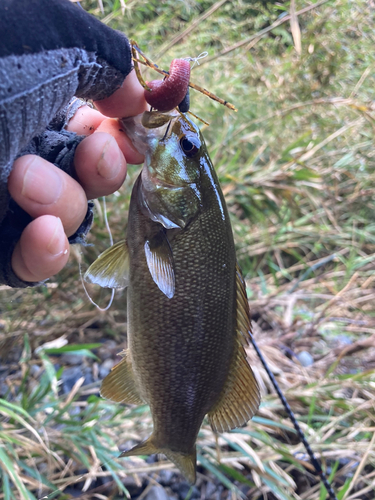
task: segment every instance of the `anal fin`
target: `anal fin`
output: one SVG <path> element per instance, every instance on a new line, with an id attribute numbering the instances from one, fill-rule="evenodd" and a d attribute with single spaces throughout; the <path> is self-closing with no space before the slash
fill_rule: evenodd
<path id="1" fill-rule="evenodd" d="M 127 350 L 122 353 L 124 357 L 121 362 L 114 366 L 109 374 L 103 380 L 100 392 L 101 396 L 114 402 L 138 405 L 145 404 L 140 395 L 136 385 L 130 359 Z"/>
<path id="2" fill-rule="evenodd" d="M 259 387 L 251 368 L 248 363 L 246 358 L 246 354 L 243 346 L 248 344 L 249 334 L 251 330 L 249 306 L 247 300 L 245 284 L 240 270 L 237 265 L 237 276 L 236 280 L 237 290 L 237 335 L 234 356 L 227 380 L 219 400 L 208 414 L 209 421 L 212 428 L 215 432 L 225 432 L 237 427 L 244 425 L 256 412 L 260 403 L 260 394 Z"/>

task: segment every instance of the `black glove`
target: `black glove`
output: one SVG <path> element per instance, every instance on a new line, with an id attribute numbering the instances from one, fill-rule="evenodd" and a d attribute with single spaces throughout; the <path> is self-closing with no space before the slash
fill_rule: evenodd
<path id="1" fill-rule="evenodd" d="M 32 218 L 11 199 L 7 189 L 7 182 L 14 160 L 23 154 L 37 154 L 74 176 L 73 163 L 74 151 L 84 137 L 64 130 L 66 123 L 82 103 L 78 100 L 72 101 L 73 95 L 85 99 L 99 100 L 109 96 L 119 88 L 132 67 L 129 41 L 122 33 L 114 31 L 86 12 L 79 6 L 67 0 L 0 0 L 0 282 L 14 287 L 23 287 L 36 284 L 21 281 L 13 272 L 10 265 L 12 252 L 24 229 Z M 77 232 L 69 239 L 71 243 L 82 242 L 93 220 L 90 203 L 85 220 Z"/>

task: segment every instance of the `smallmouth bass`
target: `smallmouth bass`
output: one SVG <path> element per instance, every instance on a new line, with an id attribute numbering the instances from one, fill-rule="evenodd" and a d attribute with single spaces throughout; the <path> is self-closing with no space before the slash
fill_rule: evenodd
<path id="1" fill-rule="evenodd" d="M 170 113 L 147 112 L 137 117 L 122 120 L 122 125 L 138 150 L 145 154 L 145 164 L 132 190 L 126 239 L 105 251 L 90 267 L 85 276 L 86 281 L 106 287 L 128 287 L 128 350 L 122 353 L 123 358 L 103 381 L 101 395 L 117 403 L 149 404 L 154 424 L 152 436 L 120 456 L 162 453 L 176 465 L 192 484 L 196 480 L 196 439 L 205 414 L 214 432 L 223 432 L 244 425 L 257 411 L 260 401 L 259 388 L 246 358 L 244 347 L 249 342 L 250 316 L 243 278 L 237 265 L 232 231 L 226 205 L 202 136 L 197 126 L 184 115 L 174 111 Z"/>

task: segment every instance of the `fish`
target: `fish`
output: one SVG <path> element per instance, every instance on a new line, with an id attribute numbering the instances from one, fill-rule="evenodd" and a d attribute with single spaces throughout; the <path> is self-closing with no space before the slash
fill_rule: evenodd
<path id="1" fill-rule="evenodd" d="M 105 378 L 101 387 L 101 396 L 115 402 L 138 405 L 149 404 L 153 422 L 153 432 L 149 438 L 119 455 L 123 457 L 161 453 L 174 463 L 191 484 L 196 482 L 196 440 L 203 421 L 206 415 L 214 433 L 221 433 L 244 425 L 256 412 L 260 403 L 260 393 L 257 381 L 247 361 L 245 349 L 249 342 L 251 329 L 249 308 L 244 280 L 237 262 L 231 223 L 223 195 L 200 130 L 186 115 L 175 110 L 168 113 L 148 111 L 136 117 L 123 119 L 121 123 L 136 148 L 145 155 L 145 163 L 132 189 L 127 227 L 126 238 L 103 252 L 85 274 L 86 281 L 110 288 L 127 288 L 128 349 L 121 353 L 122 359 Z"/>

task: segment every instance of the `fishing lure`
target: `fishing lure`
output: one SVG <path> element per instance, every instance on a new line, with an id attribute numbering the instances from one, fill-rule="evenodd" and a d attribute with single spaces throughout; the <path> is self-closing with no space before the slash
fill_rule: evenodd
<path id="1" fill-rule="evenodd" d="M 188 60 L 182 59 L 173 59 L 170 65 L 169 72 L 169 76 L 162 80 L 154 80 L 147 83 L 150 90 L 145 89 L 144 91 L 145 99 L 152 107 L 161 112 L 167 112 L 172 110 L 178 106 L 180 111 L 184 112 L 188 111 L 188 106 L 186 110 L 186 105 L 181 106 L 187 94 L 190 77 L 190 64 Z"/>
<path id="2" fill-rule="evenodd" d="M 189 105 L 186 101 L 189 99 L 187 91 L 185 94 L 185 102 L 177 102 L 178 100 L 176 91 L 168 80 L 171 76 L 175 82 L 177 79 L 177 75 L 182 73 L 184 83 L 187 73 L 187 69 L 186 65 L 182 65 L 181 61 L 185 61 L 188 63 L 193 58 L 180 59 L 176 59 L 177 63 L 170 67 L 170 72 L 163 69 L 149 59 L 142 51 L 135 40 L 131 40 L 131 47 L 135 70 L 139 81 L 139 82 L 150 95 L 153 89 L 145 82 L 141 74 L 139 65 L 141 64 L 153 69 L 166 78 L 158 84 L 161 92 L 157 101 L 159 105 L 162 105 L 161 101 L 163 97 L 169 100 L 167 96 L 167 89 L 171 87 L 172 96 L 176 95 L 174 99 L 175 107 L 179 106 L 179 111 L 183 112 L 187 112 L 202 122 L 208 125 L 204 120 L 197 116 L 189 110 Z M 236 112 L 237 112 L 236 106 L 221 98 L 204 88 L 190 81 L 188 83 L 188 87 L 192 88 L 221 104 Z M 145 92 L 146 101 L 151 104 L 149 95 Z M 177 94 L 179 98 L 181 94 Z"/>

